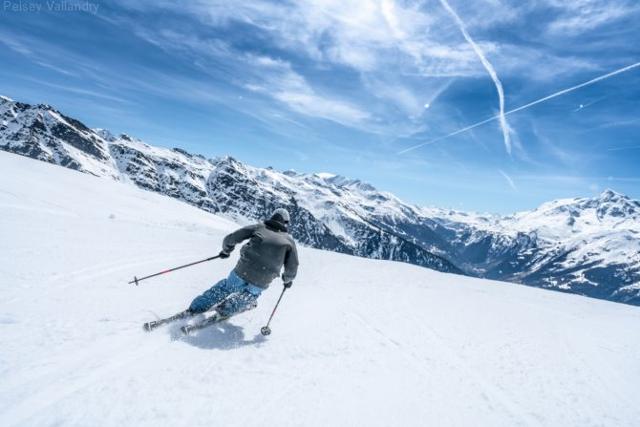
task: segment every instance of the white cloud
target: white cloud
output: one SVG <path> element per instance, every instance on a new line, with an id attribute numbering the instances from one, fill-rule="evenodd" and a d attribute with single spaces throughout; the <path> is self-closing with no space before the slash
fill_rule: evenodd
<path id="1" fill-rule="evenodd" d="M 334 97 L 320 95 L 310 86 L 303 76 L 293 70 L 290 63 L 265 56 L 247 55 L 246 58 L 249 63 L 262 68 L 257 73 L 260 77 L 260 82 L 246 84 L 245 88 L 255 92 L 263 93 L 285 104 L 294 111 L 309 116 L 327 119 L 344 125 L 358 127 L 371 118 L 369 113 L 355 106 Z"/>
<path id="2" fill-rule="evenodd" d="M 423 11 L 424 5 L 419 2 L 399 2 L 391 0 L 299 0 L 287 4 L 267 1 L 238 2 L 220 1 L 196 1 L 178 6 L 170 3 L 161 3 L 163 7 L 189 11 L 197 18 L 211 25 L 223 27 L 234 21 L 249 24 L 269 34 L 271 42 L 285 49 L 304 54 L 317 61 L 349 66 L 360 72 L 369 72 L 383 65 L 395 65 L 404 72 L 420 72 L 435 68 L 439 74 L 458 75 L 477 75 L 480 67 L 469 67 L 469 63 L 475 63 L 474 52 L 466 46 L 454 40 L 455 34 L 439 16 L 431 10 Z M 442 61 L 447 61 L 447 66 L 443 67 Z"/>
<path id="3" fill-rule="evenodd" d="M 284 104 L 291 110 L 307 116 L 327 119 L 343 125 L 365 129 L 365 121 L 371 118 L 370 114 L 361 108 L 330 94 L 321 94 L 311 86 L 304 76 L 294 71 L 290 62 L 277 58 L 237 51 L 221 40 L 206 40 L 191 34 L 184 34 L 169 30 L 164 30 L 156 34 L 140 28 L 139 36 L 163 49 L 177 51 L 193 56 L 198 59 L 202 71 L 209 73 L 211 71 L 207 61 L 212 60 L 223 63 L 229 74 L 229 81 L 247 90 L 268 96 Z M 218 68 L 214 72 L 220 72 Z"/>
<path id="4" fill-rule="evenodd" d="M 268 61 L 277 59 L 253 58 L 257 69 L 244 69 L 239 73 L 230 72 L 229 79 L 239 86 L 270 96 L 297 113 L 329 119 L 345 125 L 378 133 L 409 135 L 424 128 L 416 120 L 424 110 L 425 101 L 431 103 L 448 85 L 449 77 L 481 75 L 482 71 L 472 48 L 461 40 L 456 32 L 451 30 L 436 14 L 423 12 L 421 3 L 412 4 L 390 0 L 332 0 L 320 1 L 302 0 L 284 5 L 259 0 L 254 2 L 198 1 L 180 5 L 181 12 L 189 12 L 207 24 L 222 28 L 233 22 L 243 22 L 268 35 L 271 42 L 288 53 L 308 58 L 319 67 L 348 67 L 358 74 L 363 85 L 347 95 L 299 71 L 293 71 L 291 63 L 285 67 L 270 67 Z M 244 54 L 217 40 L 204 40 L 189 32 L 178 34 L 168 29 L 156 30 L 136 27 L 136 33 L 160 47 L 192 56 L 195 64 L 205 64 L 208 56 L 226 58 L 222 68 L 234 69 Z M 490 51 L 496 50 L 489 42 L 482 47 Z M 395 115 L 394 107 L 403 112 L 405 118 Z M 170 3 L 162 3 L 161 7 L 178 8 Z M 368 104 L 376 98 L 381 101 L 374 105 Z M 255 72 L 267 69 L 267 74 Z M 395 76 L 390 82 L 388 75 Z"/>
<path id="5" fill-rule="evenodd" d="M 502 75 L 509 75 L 526 76 L 533 84 L 541 82 L 556 81 L 580 72 L 602 70 L 595 62 L 586 59 L 568 55 L 558 56 L 551 52 L 526 46 L 504 43 L 495 47 L 493 52 L 487 52 L 494 58 L 492 62 L 500 71 Z"/>
<path id="6" fill-rule="evenodd" d="M 0 43 L 4 44 L 12 50 L 23 55 L 30 57 L 34 54 L 29 48 L 19 41 L 7 34 L 3 34 L 3 36 L 0 40 Z"/>
<path id="7" fill-rule="evenodd" d="M 556 34 L 561 34 L 576 35 L 596 28 L 602 25 L 613 22 L 618 19 L 639 11 L 640 7 L 636 4 L 625 1 L 595 0 L 574 0 L 570 1 L 558 0 L 546 0 L 550 5 L 561 10 L 562 12 L 559 17 L 551 22 L 548 27 L 549 31 Z"/>
<path id="8" fill-rule="evenodd" d="M 438 98 L 448 89 L 455 80 L 454 78 L 431 79 L 421 84 L 413 81 L 407 83 L 408 77 L 388 76 L 362 76 L 362 82 L 367 91 L 373 96 L 378 98 L 385 102 L 389 102 L 397 108 L 402 116 L 417 123 L 425 120 L 424 115 L 425 109 L 430 107 L 437 103 Z"/>
<path id="9" fill-rule="evenodd" d="M 554 10 L 561 18 L 555 21 L 551 15 L 548 20 L 560 28 L 562 19 L 581 17 L 592 24 L 614 19 L 616 7 L 625 2 L 614 2 L 608 13 L 604 12 L 605 1 L 589 0 L 563 1 L 557 0 L 517 3 L 500 0 L 479 0 L 475 2 L 455 2 L 456 8 L 465 21 L 461 27 L 452 25 L 442 0 L 407 1 L 389 0 L 294 0 L 286 2 L 259 0 L 240 2 L 229 0 L 199 0 L 177 3 L 166 0 L 151 3 L 139 1 L 132 6 L 129 0 L 122 5 L 139 9 L 164 8 L 190 17 L 225 34 L 212 38 L 215 32 L 192 30 L 181 26 L 141 28 L 141 22 L 131 22 L 131 26 L 140 35 L 162 47 L 186 55 L 206 73 L 226 74 L 232 84 L 272 98 L 295 113 L 327 119 L 363 130 L 390 135 L 395 133 L 410 134 L 426 127 L 424 107 L 433 93 L 452 78 L 477 78 L 489 73 L 498 94 L 498 121 L 506 149 L 510 152 L 512 143 L 506 118 L 504 89 L 500 77 L 517 75 L 526 79 L 548 81 L 598 67 L 584 57 L 558 56 L 543 45 L 520 43 L 514 38 L 510 44 L 498 39 L 488 40 L 486 30 L 495 25 L 523 26 L 531 11 Z M 234 33 L 237 23 L 242 24 L 259 47 L 268 47 L 262 58 L 253 58 L 255 67 L 246 67 L 243 48 L 234 47 L 233 35 L 228 41 L 224 35 Z M 328 71 L 333 69 L 351 76 L 351 87 L 345 90 L 346 83 L 333 85 Z M 278 53 L 289 62 L 285 67 L 278 67 Z M 209 65 L 218 58 L 225 59 Z"/>

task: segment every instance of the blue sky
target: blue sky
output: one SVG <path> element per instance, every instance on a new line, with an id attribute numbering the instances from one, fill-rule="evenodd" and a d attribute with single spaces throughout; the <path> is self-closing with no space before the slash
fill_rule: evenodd
<path id="1" fill-rule="evenodd" d="M 511 114 L 500 114 L 640 61 L 640 6 L 636 1 L 562 0 L 513 1 L 491 0 L 429 0 L 419 2 L 356 0 L 278 2 L 190 1 L 129 1 L 116 2 L 1 2 L 0 15 L 0 93 L 28 103 L 48 103 L 92 126 L 130 134 L 153 144 L 184 149 L 209 156 L 231 155 L 250 164 L 309 172 L 331 172 L 359 178 L 417 204 L 469 210 L 503 212 L 530 209 L 544 201 L 560 197 L 591 196 L 608 187 L 640 199 L 640 66 Z M 442 137 L 494 116 L 488 123 L 449 137 Z M 91 11 L 70 11 L 71 6 L 89 4 Z"/>

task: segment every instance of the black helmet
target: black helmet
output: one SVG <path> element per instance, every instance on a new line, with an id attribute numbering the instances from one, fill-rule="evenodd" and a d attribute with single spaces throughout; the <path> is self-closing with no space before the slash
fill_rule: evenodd
<path id="1" fill-rule="evenodd" d="M 284 225 L 288 225 L 290 221 L 290 217 L 289 213 L 286 209 L 282 208 L 277 208 L 272 214 L 270 219 Z"/>

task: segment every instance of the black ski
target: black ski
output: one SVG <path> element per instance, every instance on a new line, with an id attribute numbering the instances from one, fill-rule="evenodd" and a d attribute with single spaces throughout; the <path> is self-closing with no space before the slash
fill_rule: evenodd
<path id="1" fill-rule="evenodd" d="M 145 331 L 151 331 L 156 328 L 162 325 L 193 316 L 195 314 L 188 310 L 185 310 L 170 317 L 149 322 L 144 323 L 143 327 Z"/>
<path id="2" fill-rule="evenodd" d="M 213 324 L 223 321 L 230 317 L 225 317 L 220 315 L 219 313 L 216 313 L 211 316 L 201 321 L 194 324 L 182 326 L 181 329 L 184 335 L 189 335 L 190 332 L 197 330 L 202 329 Z"/>

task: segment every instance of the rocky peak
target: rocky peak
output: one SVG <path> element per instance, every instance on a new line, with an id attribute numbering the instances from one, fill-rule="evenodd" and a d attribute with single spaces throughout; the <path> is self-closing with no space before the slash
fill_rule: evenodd
<path id="1" fill-rule="evenodd" d="M 354 179 L 346 177 L 341 175 L 337 175 L 328 173 L 318 173 L 314 175 L 317 176 L 326 182 L 334 185 L 341 188 L 349 188 L 356 189 L 367 192 L 373 192 L 377 191 L 375 187 L 358 179 Z"/>
<path id="2" fill-rule="evenodd" d="M 624 199 L 628 199 L 626 196 L 611 189 L 605 189 L 597 198 L 597 200 L 601 202 L 615 202 Z"/>
<path id="3" fill-rule="evenodd" d="M 108 130 L 100 128 L 96 128 L 92 130 L 98 135 L 105 140 L 110 142 L 114 142 L 117 138 Z"/>
<path id="4" fill-rule="evenodd" d="M 233 157 L 231 156 L 224 156 L 216 159 L 216 164 L 218 167 L 234 169 L 243 169 L 244 165 Z"/>
<path id="5" fill-rule="evenodd" d="M 621 219 L 628 217 L 637 217 L 640 213 L 640 202 L 634 200 L 623 194 L 607 189 L 600 194 L 594 201 L 596 204 L 597 213 L 599 217 L 609 216 Z"/>

